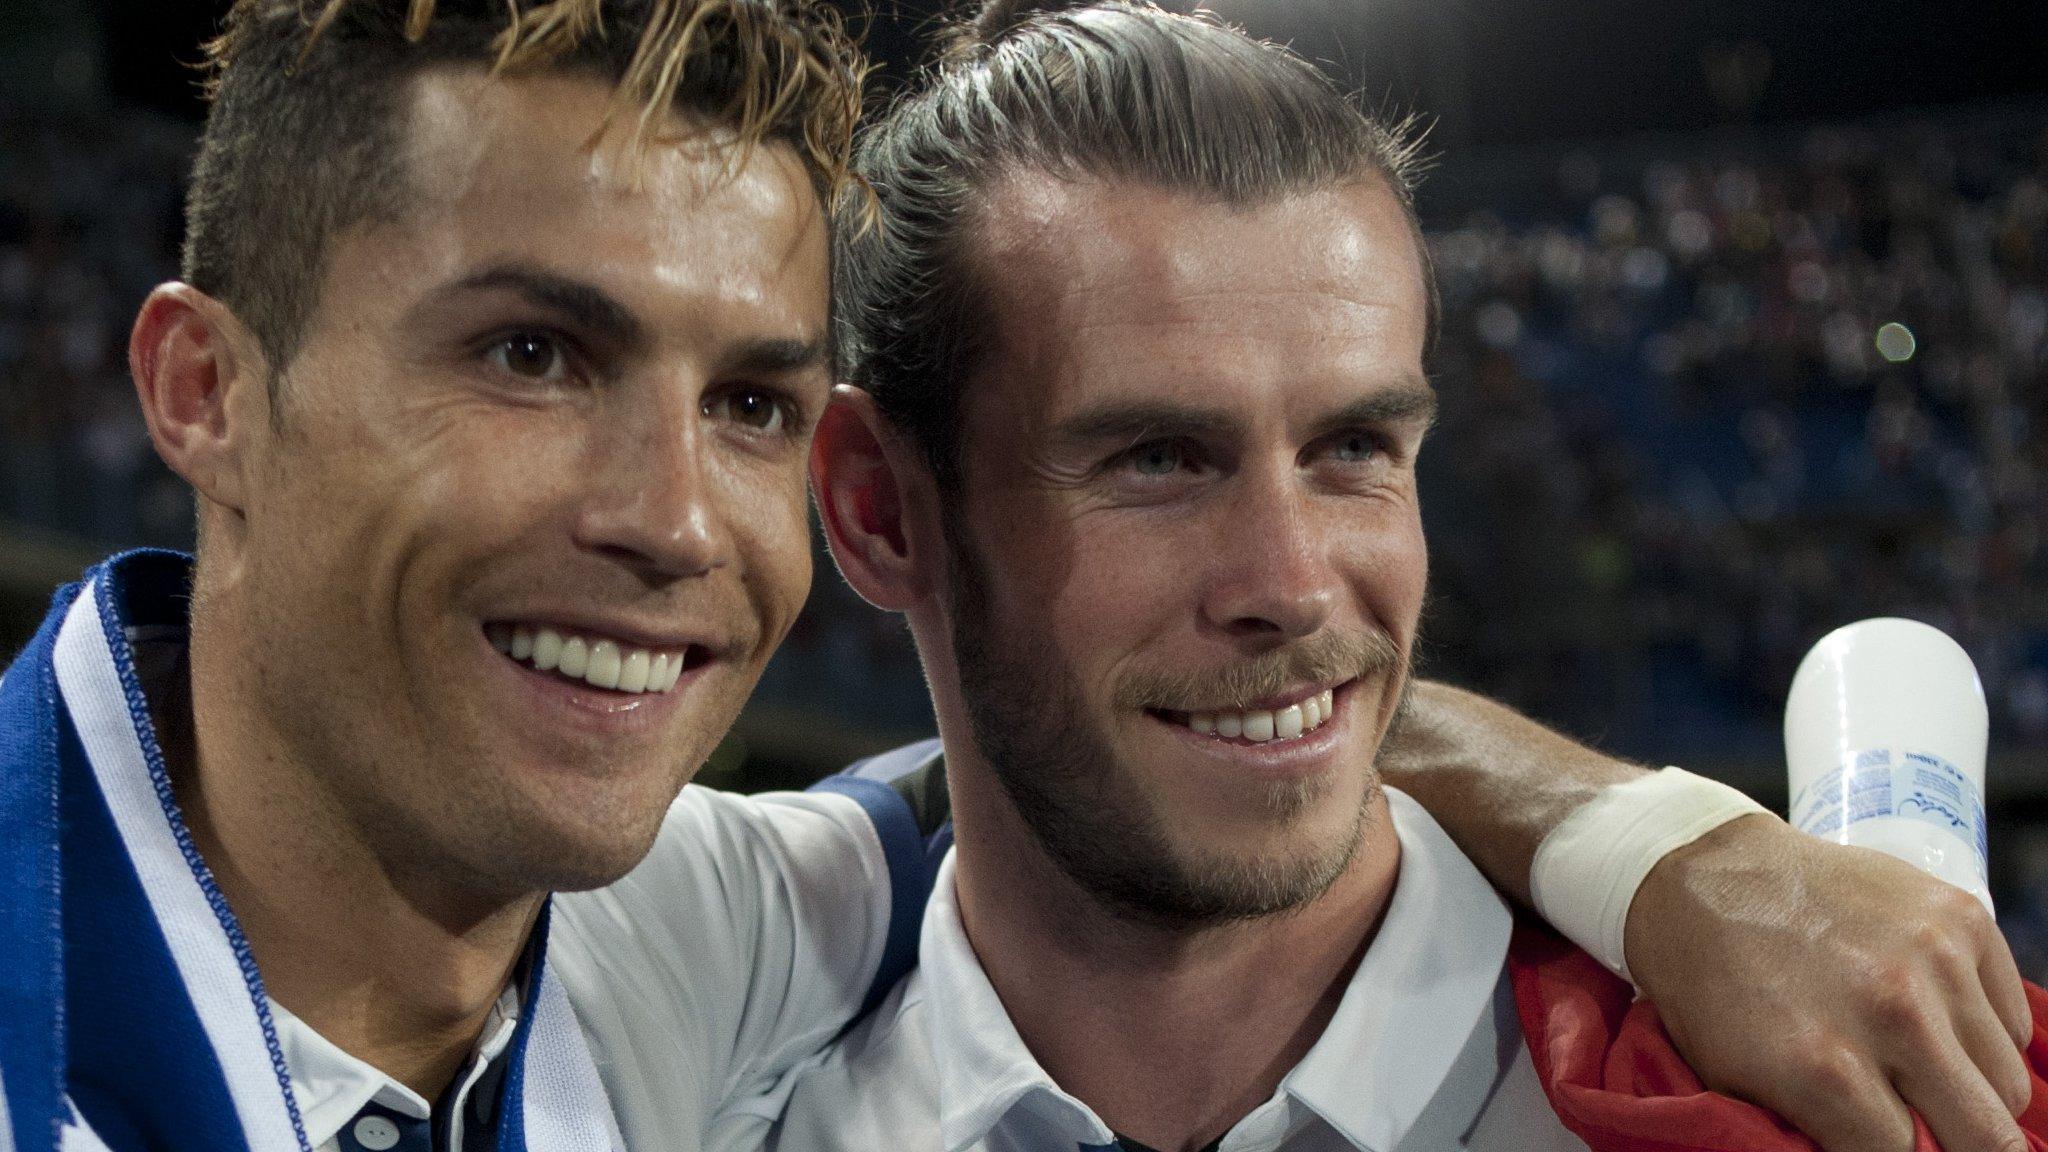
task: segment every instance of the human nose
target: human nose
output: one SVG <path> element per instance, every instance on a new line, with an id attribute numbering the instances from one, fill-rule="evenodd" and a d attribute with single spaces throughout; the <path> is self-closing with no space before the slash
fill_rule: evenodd
<path id="1" fill-rule="evenodd" d="M 609 557 L 652 582 L 701 576 L 727 563 L 730 549 L 708 459 L 705 427 L 693 398 L 663 397 L 636 414 L 616 436 L 601 438 L 600 460 L 593 461 L 589 491 L 577 519 L 577 545 Z"/>
<path id="2" fill-rule="evenodd" d="M 1290 469 L 1259 475 L 1241 474 L 1242 490 L 1225 510 L 1230 522 L 1221 528 L 1212 556 L 1218 567 L 1206 594 L 1204 612 L 1211 623 L 1236 636 L 1296 639 L 1312 634 L 1327 625 L 1339 601 L 1339 579 L 1329 555 L 1327 536 L 1310 503 L 1312 498 Z"/>

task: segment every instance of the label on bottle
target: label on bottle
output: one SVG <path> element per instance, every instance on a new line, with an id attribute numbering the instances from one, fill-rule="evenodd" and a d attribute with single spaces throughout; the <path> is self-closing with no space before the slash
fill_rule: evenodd
<path id="1" fill-rule="evenodd" d="M 1805 785 L 1792 800 L 1792 822 L 1803 832 L 1838 842 L 1850 842 L 1856 825 L 1889 817 L 1915 821 L 1944 831 L 1974 850 L 1978 878 L 1987 875 L 1987 820 L 1980 786 L 1950 761 L 1929 753 L 1881 748 L 1848 753 L 1843 764 Z"/>

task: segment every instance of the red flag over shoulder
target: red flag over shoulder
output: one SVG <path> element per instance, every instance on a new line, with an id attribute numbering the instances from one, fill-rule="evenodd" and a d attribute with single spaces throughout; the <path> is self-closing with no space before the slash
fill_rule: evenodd
<path id="1" fill-rule="evenodd" d="M 1772 1112 L 1707 1090 L 1673 1046 L 1652 1006 L 1633 1002 L 1633 990 L 1587 954 L 1546 928 L 1519 919 L 1510 949 L 1509 966 L 1525 1036 L 1549 1100 L 1566 1126 L 1597 1152 L 1811 1152 L 1817 1147 Z M 2034 1152 L 2048 1151 L 2048 991 L 2029 983 L 2026 988 L 2036 1028 L 2026 1053 L 2035 1089 L 2020 1123 Z M 1916 1117 L 1916 1152 L 1940 1152 L 1926 1125 Z"/>

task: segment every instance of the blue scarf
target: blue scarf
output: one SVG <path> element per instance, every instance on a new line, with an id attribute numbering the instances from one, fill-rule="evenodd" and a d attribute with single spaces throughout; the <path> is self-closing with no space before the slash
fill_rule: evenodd
<path id="1" fill-rule="evenodd" d="M 185 625 L 190 560 L 172 552 L 133 552 L 112 558 L 60 592 L 40 631 L 0 681 L 0 1152 L 44 1152 L 104 1148 L 116 1152 L 311 1152 L 250 947 L 176 808 L 134 664 L 130 630 Z M 500 1152 L 618 1152 L 609 1105 L 568 1000 L 544 962 L 547 916 L 544 910 L 530 944 L 524 1002 L 505 1075 L 495 1146 Z"/>

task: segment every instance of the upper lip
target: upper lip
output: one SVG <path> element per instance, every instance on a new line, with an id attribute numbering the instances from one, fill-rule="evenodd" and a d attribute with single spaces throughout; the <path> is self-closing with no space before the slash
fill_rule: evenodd
<path id="1" fill-rule="evenodd" d="M 613 640 L 625 647 L 659 650 L 677 650 L 700 646 L 722 656 L 737 646 L 731 637 L 711 629 L 695 629 L 672 624 L 617 617 L 581 610 L 542 609 L 524 612 L 507 612 L 486 617 L 486 623 L 548 628 L 560 632 Z"/>
<path id="2" fill-rule="evenodd" d="M 1347 680 L 1289 689 L 1248 703 L 1238 703 L 1167 709 L 1162 710 L 1191 714 L 1246 711 L 1277 711 L 1293 705 L 1297 705 L 1325 691 L 1335 691 L 1351 681 Z"/>

